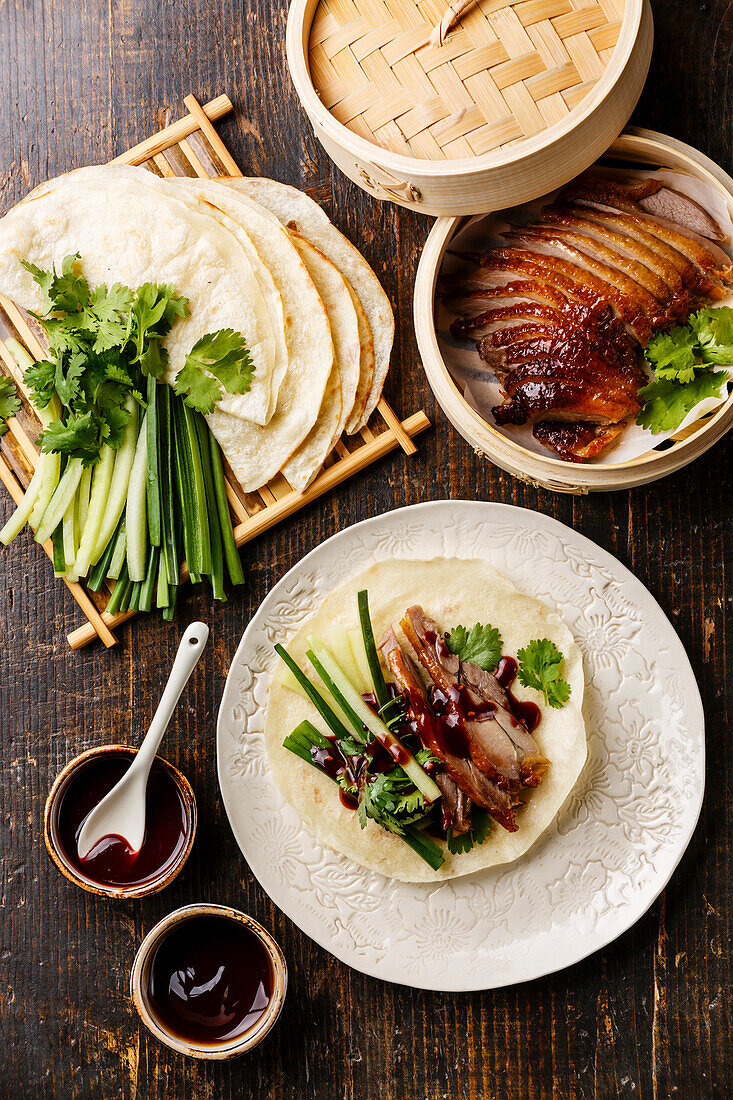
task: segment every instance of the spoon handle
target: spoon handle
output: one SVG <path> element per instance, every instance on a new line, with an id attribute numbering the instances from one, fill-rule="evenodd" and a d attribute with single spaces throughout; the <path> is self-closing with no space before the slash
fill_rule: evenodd
<path id="1" fill-rule="evenodd" d="M 147 773 L 151 765 L 181 694 L 193 671 L 202 653 L 209 635 L 209 627 L 201 622 L 194 622 L 188 626 L 183 636 L 165 688 L 144 740 L 137 754 L 134 764 L 142 772 Z"/>

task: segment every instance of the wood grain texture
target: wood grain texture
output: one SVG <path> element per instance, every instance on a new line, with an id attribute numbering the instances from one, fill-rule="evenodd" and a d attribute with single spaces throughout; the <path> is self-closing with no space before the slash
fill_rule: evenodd
<path id="1" fill-rule="evenodd" d="M 397 309 L 398 337 L 386 393 L 400 415 L 422 405 L 437 425 L 421 438 L 417 457 L 391 456 L 244 549 L 249 585 L 221 609 L 204 592 L 186 591 L 174 627 L 144 616 L 121 628 L 122 645 L 73 654 L 64 637 L 79 622 L 76 607 L 27 535 L 0 557 L 0 747 L 1 791 L 0 1098 L 231 1100 L 482 1100 L 531 1100 L 607 1098 L 706 1100 L 730 1095 L 732 1049 L 730 937 L 732 848 L 730 751 L 731 511 L 731 436 L 675 477 L 629 493 L 569 499 L 525 486 L 473 455 L 436 409 L 417 361 L 411 322 L 411 289 L 429 220 L 371 200 L 346 181 L 321 153 L 288 82 L 283 45 L 287 0 L 0 0 L 0 210 L 51 174 L 111 157 L 145 137 L 168 110 L 176 117 L 189 90 L 203 101 L 224 90 L 235 100 L 237 116 L 218 125 L 244 170 L 270 174 L 309 190 L 372 261 Z M 302 554 L 347 524 L 404 504 L 450 496 L 498 500 L 540 510 L 571 525 L 618 556 L 649 587 L 679 631 L 700 682 L 708 724 L 708 792 L 695 839 L 660 901 L 617 943 L 564 973 L 507 990 L 458 996 L 408 991 L 353 973 L 306 939 L 257 887 L 230 834 L 217 789 L 214 723 L 227 667 L 243 628 L 268 589 Z M 101 902 L 64 883 L 42 850 L 42 809 L 51 781 L 66 760 L 90 745 L 136 737 L 152 713 L 160 677 L 172 660 L 181 628 L 196 617 L 210 621 L 212 639 L 168 734 L 164 753 L 190 777 L 200 806 L 200 835 L 181 877 L 162 895 L 129 904 Z M 258 1052 L 229 1064 L 196 1063 L 176 1056 L 149 1037 L 132 1010 L 127 990 L 130 966 L 141 937 L 164 912 L 191 900 L 221 900 L 240 906 L 267 925 L 285 948 L 292 980 L 281 1023 Z M 726 0 L 653 0 L 657 36 L 651 77 L 634 121 L 692 142 L 730 171 L 733 159 L 733 11 Z M 0 521 L 10 513 L 9 499 L 0 492 Z"/>

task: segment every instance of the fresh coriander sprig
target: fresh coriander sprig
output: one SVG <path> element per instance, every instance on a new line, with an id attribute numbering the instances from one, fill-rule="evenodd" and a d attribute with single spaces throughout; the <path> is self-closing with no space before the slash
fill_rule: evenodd
<path id="1" fill-rule="evenodd" d="M 658 334 L 650 341 L 645 353 L 647 361 L 654 370 L 654 380 L 638 392 L 642 407 L 637 417 L 637 423 L 655 434 L 676 429 L 694 407 L 707 397 L 720 397 L 722 389 L 729 376 L 725 371 L 709 371 L 710 365 L 733 365 L 733 307 L 706 307 L 691 316 L 686 326 L 676 326 L 668 332 Z"/>
<path id="2" fill-rule="evenodd" d="M 499 630 L 490 624 L 485 624 L 476 623 L 469 629 L 461 625 L 455 627 L 445 638 L 448 648 L 462 661 L 467 661 L 475 664 L 486 671 L 491 671 L 497 666 L 501 656 L 503 643 Z"/>
<path id="3" fill-rule="evenodd" d="M 561 677 L 561 667 L 564 659 L 563 654 L 549 638 L 531 640 L 527 646 L 518 651 L 518 677 L 521 684 L 542 692 L 546 703 L 553 708 L 562 708 L 571 696 L 571 685 Z"/>
<path id="4" fill-rule="evenodd" d="M 211 412 L 222 395 L 222 388 L 233 395 L 249 392 L 255 367 L 247 345 L 241 334 L 232 329 L 222 329 L 204 336 L 194 345 L 175 381 L 175 392 L 184 398 L 188 405 L 204 414 Z"/>

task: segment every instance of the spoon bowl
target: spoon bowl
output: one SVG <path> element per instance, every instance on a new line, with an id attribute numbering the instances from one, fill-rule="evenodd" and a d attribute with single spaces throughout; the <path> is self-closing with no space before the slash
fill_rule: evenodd
<path id="1" fill-rule="evenodd" d="M 83 860 L 92 854 L 102 840 L 108 837 L 119 837 L 126 843 L 132 853 L 140 852 L 145 837 L 146 793 L 150 769 L 180 696 L 202 653 L 208 638 L 209 630 L 205 623 L 195 622 L 188 627 L 184 633 L 168 680 L 159 704 L 143 742 L 132 764 L 119 781 L 88 815 L 78 836 L 77 845 L 79 857 Z"/>

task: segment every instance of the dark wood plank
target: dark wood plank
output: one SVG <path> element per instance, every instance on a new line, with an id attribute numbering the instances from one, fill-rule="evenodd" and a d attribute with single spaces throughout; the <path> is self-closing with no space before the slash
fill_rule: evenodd
<path id="1" fill-rule="evenodd" d="M 237 116 L 219 125 L 244 170 L 277 176 L 313 193 L 371 260 L 397 307 L 398 335 L 387 394 L 401 413 L 423 404 L 436 423 L 411 462 L 395 455 L 246 549 L 247 590 L 216 609 L 205 593 L 188 592 L 172 629 L 151 616 L 124 628 L 119 648 L 70 653 L 64 634 L 80 621 L 75 607 L 27 536 L 0 558 L 0 645 L 2 896 L 0 1097 L 17 1098 L 232 1098 L 391 1100 L 605 1098 L 708 1100 L 729 1095 L 731 1063 L 730 876 L 731 854 L 729 660 L 732 484 L 730 438 L 681 474 L 634 492 L 584 498 L 561 497 L 519 483 L 476 456 L 438 413 L 419 366 L 411 322 L 414 271 L 431 223 L 426 218 L 372 201 L 340 176 L 318 145 L 289 83 L 284 54 L 286 0 L 114 0 L 5 0 L 0 6 L 0 209 L 6 209 L 47 176 L 110 157 L 145 136 L 192 91 L 203 101 L 224 90 L 237 102 Z M 218 793 L 215 766 L 215 719 L 226 671 L 239 636 L 267 589 L 306 551 L 347 524 L 407 503 L 453 496 L 505 501 L 554 515 L 618 555 L 651 590 L 680 632 L 700 682 L 709 726 L 708 794 L 694 841 L 663 896 L 637 925 L 614 945 L 564 973 L 512 989 L 461 996 L 408 991 L 364 977 L 335 962 L 278 912 L 254 881 L 231 836 Z M 65 761 L 93 743 L 132 740 L 150 717 L 160 676 L 172 659 L 180 628 L 197 616 L 212 623 L 212 641 L 166 741 L 166 755 L 189 775 L 199 800 L 202 827 L 192 858 L 179 880 L 164 894 L 130 905 L 100 902 L 63 883 L 45 856 L 41 832 L 43 804 L 53 778 Z M 139 1024 L 126 992 L 131 961 L 145 930 L 170 909 L 197 898 L 233 902 L 270 926 L 288 955 L 292 982 L 281 1024 L 261 1049 L 239 1062 L 215 1066 L 179 1058 L 155 1042 Z M 733 159 L 733 99 L 729 61 L 733 47 L 733 15 L 725 0 L 653 0 L 657 34 L 651 76 L 633 121 L 690 141 L 730 170 Z M 10 513 L 9 500 L 0 493 L 0 519 Z"/>

